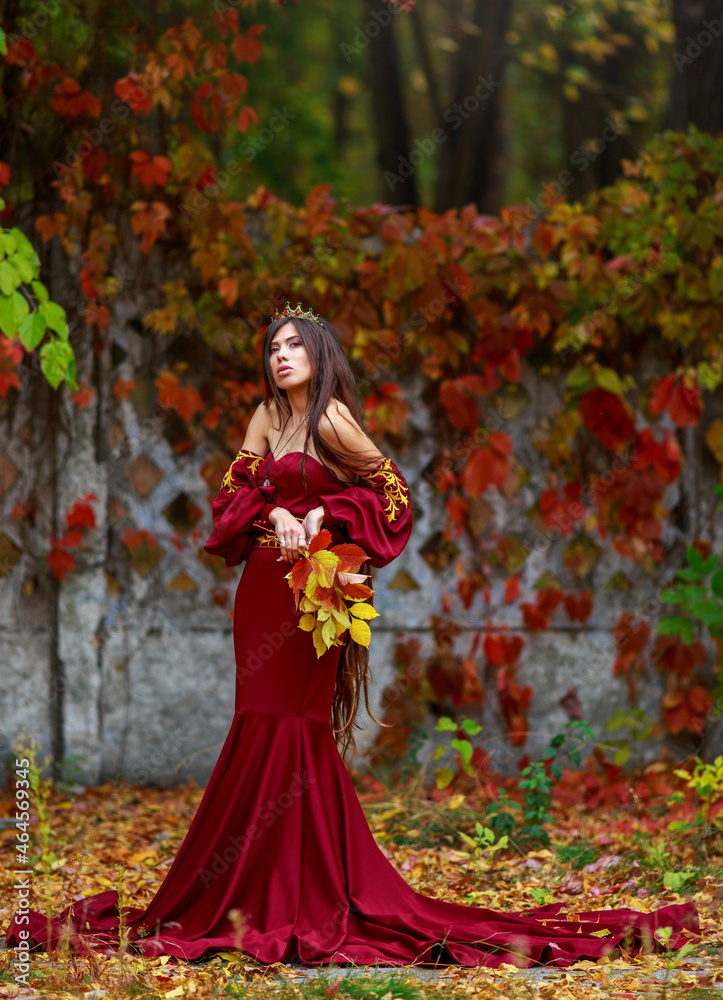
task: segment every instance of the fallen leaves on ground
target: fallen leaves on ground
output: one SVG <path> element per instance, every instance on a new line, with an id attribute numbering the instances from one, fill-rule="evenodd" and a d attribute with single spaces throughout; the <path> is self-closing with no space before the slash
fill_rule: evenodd
<path id="1" fill-rule="evenodd" d="M 564 902 L 572 911 L 627 906 L 648 910 L 689 897 L 699 908 L 703 938 L 694 955 L 680 960 L 664 954 L 579 963 L 569 969 L 543 970 L 533 976 L 512 967 L 467 969 L 447 967 L 438 981 L 416 980 L 413 967 L 401 967 L 387 977 L 339 979 L 335 970 L 322 970 L 322 979 L 304 982 L 298 970 L 284 965 L 264 966 L 240 952 L 224 952 L 202 963 L 190 964 L 168 956 L 156 958 L 32 954 L 32 987 L 26 991 L 13 981 L 12 951 L 0 953 L 0 997 L 57 998 L 141 998 L 302 997 L 369 998 L 373 1000 L 408 1000 L 436 995 L 477 998 L 569 998 L 684 997 L 713 998 L 723 986 L 723 837 L 706 845 L 706 855 L 691 838 L 668 833 L 669 810 L 634 803 L 592 809 L 563 800 L 554 806 L 549 846 L 476 857 L 465 848 L 458 831 L 471 832 L 490 802 L 488 785 L 481 795 L 422 790 L 417 783 L 385 785 L 369 776 L 359 781 L 359 796 L 376 839 L 389 860 L 415 890 L 437 898 L 503 911 L 519 910 L 554 901 Z M 119 868 L 123 871 L 124 894 L 135 907 L 150 902 L 178 851 L 204 792 L 192 784 L 173 788 L 139 787 L 121 783 L 90 788 L 54 789 L 49 804 L 53 873 L 46 878 L 40 870 L 33 881 L 31 907 L 44 910 L 47 901 L 56 914 L 73 900 L 112 887 Z M 12 828 L 0 831 L 0 855 L 5 873 L 0 891 L 0 916 L 6 929 L 14 910 L 14 833 Z M 10 815 L 14 805 L 10 790 L 0 792 L 5 815 Z"/>

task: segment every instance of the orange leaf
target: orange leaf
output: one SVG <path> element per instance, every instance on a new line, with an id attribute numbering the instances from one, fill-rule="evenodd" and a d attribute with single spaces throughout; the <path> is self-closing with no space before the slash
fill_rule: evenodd
<path id="1" fill-rule="evenodd" d="M 259 57 L 262 49 L 261 43 L 257 36 L 265 29 L 265 25 L 252 25 L 247 30 L 245 35 L 239 33 L 234 39 L 231 45 L 231 49 L 237 60 L 241 61 L 245 59 L 252 66 Z"/>
<path id="2" fill-rule="evenodd" d="M 81 387 L 72 394 L 72 399 L 75 405 L 80 409 L 87 407 L 95 397 L 96 393 L 95 387 L 81 385 Z"/>
<path id="3" fill-rule="evenodd" d="M 137 387 L 135 381 L 131 379 L 126 380 L 122 379 L 118 379 L 114 384 L 112 389 L 114 397 L 119 400 L 122 399 L 128 399 L 131 391 Z"/>

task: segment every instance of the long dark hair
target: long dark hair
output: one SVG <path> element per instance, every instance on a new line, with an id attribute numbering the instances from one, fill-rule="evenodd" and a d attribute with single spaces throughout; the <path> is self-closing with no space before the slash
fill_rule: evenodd
<path id="1" fill-rule="evenodd" d="M 292 316 L 273 320 L 266 329 L 262 345 L 267 409 L 274 399 L 282 424 L 292 414 L 285 389 L 276 386 L 270 360 L 270 343 L 278 329 L 288 323 L 293 324 L 306 349 L 312 371 L 309 398 L 311 406 L 304 443 L 300 469 L 306 498 L 308 495 L 306 473 L 306 455 L 310 438 L 319 461 L 333 463 L 354 483 L 363 472 L 375 471 L 379 464 L 379 456 L 350 453 L 340 446 L 329 444 L 319 432 L 319 422 L 326 412 L 331 400 L 335 399 L 346 405 L 357 423 L 361 426 L 361 413 L 355 389 L 355 377 L 344 351 L 339 334 L 328 321 L 317 322 L 307 318 Z M 385 725 L 371 713 L 368 695 L 368 682 L 372 677 L 369 665 L 368 649 L 352 641 L 347 633 L 340 655 L 331 710 L 331 725 L 343 758 L 351 751 L 352 761 L 357 751 L 353 728 L 360 728 L 356 720 L 362 689 L 367 712 L 374 722 Z M 371 564 L 368 560 L 360 568 L 360 573 L 371 574 Z"/>

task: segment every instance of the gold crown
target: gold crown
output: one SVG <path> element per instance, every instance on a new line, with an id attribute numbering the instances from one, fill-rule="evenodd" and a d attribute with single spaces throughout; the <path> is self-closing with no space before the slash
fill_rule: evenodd
<path id="1" fill-rule="evenodd" d="M 283 318 L 299 317 L 309 319 L 321 325 L 322 321 L 321 317 L 311 310 L 303 311 L 300 303 L 297 302 L 296 308 L 292 309 L 288 300 L 283 310 L 280 311 L 277 309 L 273 317 L 274 321 Z"/>

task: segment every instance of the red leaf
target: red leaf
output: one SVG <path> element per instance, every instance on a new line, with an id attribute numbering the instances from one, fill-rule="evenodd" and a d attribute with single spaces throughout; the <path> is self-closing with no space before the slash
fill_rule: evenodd
<path id="1" fill-rule="evenodd" d="M 520 590 L 520 582 L 518 576 L 513 576 L 508 579 L 505 586 L 504 597 L 505 602 L 510 603 L 514 602 L 518 597 Z"/>
<path id="2" fill-rule="evenodd" d="M 148 88 L 142 84 L 139 75 L 131 69 L 127 77 L 117 80 L 114 86 L 115 93 L 121 100 L 127 102 L 134 113 L 138 114 L 142 111 L 150 112 L 152 107 Z"/>
<path id="3" fill-rule="evenodd" d="M 66 521 L 68 529 L 75 529 L 94 528 L 96 525 L 96 520 L 94 512 L 90 505 L 78 499 L 73 505 L 66 514 Z"/>
<path id="4" fill-rule="evenodd" d="M 331 540 L 331 534 L 328 529 L 322 528 L 316 536 L 311 541 L 308 547 L 309 554 L 312 554 L 318 551 L 327 549 Z"/>
<path id="5" fill-rule="evenodd" d="M 582 396 L 579 401 L 579 411 L 586 428 L 595 435 L 603 446 L 610 450 L 614 450 L 629 440 L 634 432 L 634 420 L 628 404 L 618 395 L 597 387 Z"/>
<path id="6" fill-rule="evenodd" d="M 533 605 L 527 602 L 525 602 L 519 605 L 522 612 L 524 625 L 532 631 L 540 631 L 548 628 L 550 623 L 549 615 L 545 614 L 537 605 Z"/>
<path id="7" fill-rule="evenodd" d="M 512 446 L 510 439 L 506 434 L 499 432 L 493 432 L 490 437 L 488 446 L 484 446 L 475 451 L 462 470 L 460 476 L 460 483 L 467 494 L 472 497 L 480 496 L 490 485 L 502 486 L 509 476 L 509 462 L 507 456 L 511 454 Z"/>
<path id="8" fill-rule="evenodd" d="M 592 593 L 588 590 L 583 590 L 579 594 L 571 593 L 566 594 L 564 600 L 566 611 L 570 621 L 576 621 L 585 622 L 589 617 L 592 611 L 593 601 Z"/>
<path id="9" fill-rule="evenodd" d="M 479 424 L 478 408 L 476 403 L 460 384 L 460 379 L 454 380 L 445 380 L 441 383 L 439 394 L 442 402 L 445 407 L 448 417 L 453 426 L 472 434 Z"/>
<path id="10" fill-rule="evenodd" d="M 347 572 L 347 571 L 356 572 L 362 564 L 364 562 L 369 559 L 369 555 L 360 547 L 352 543 L 342 543 L 331 548 L 330 551 L 339 556 L 340 560 L 338 571 Z"/>
<path id="11" fill-rule="evenodd" d="M 54 545 L 51 549 L 48 555 L 48 562 L 54 574 L 58 580 L 61 580 L 67 571 L 72 571 L 76 565 L 75 557 L 65 549 Z"/>
<path id="12" fill-rule="evenodd" d="M 78 547 L 83 541 L 83 532 L 76 530 L 69 530 L 58 540 L 58 544 L 68 548 Z"/>

